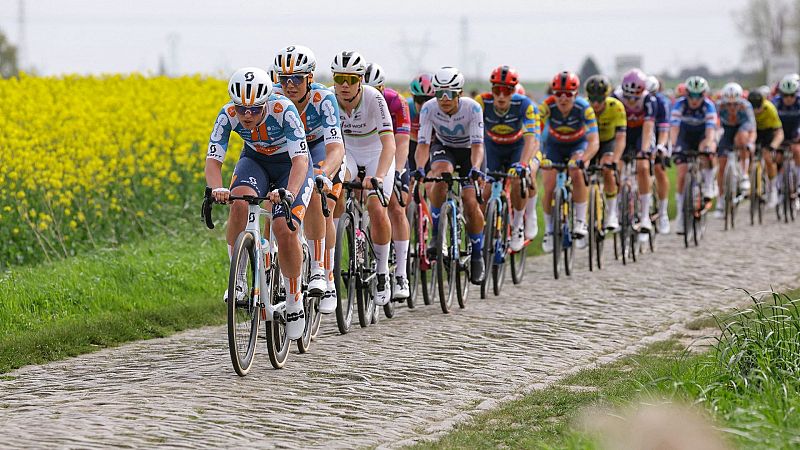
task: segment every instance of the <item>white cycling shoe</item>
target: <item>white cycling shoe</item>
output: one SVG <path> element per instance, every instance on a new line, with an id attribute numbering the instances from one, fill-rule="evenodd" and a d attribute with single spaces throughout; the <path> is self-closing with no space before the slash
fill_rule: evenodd
<path id="1" fill-rule="evenodd" d="M 309 278 L 309 284 L 308 288 L 310 296 L 315 297 L 319 297 L 323 295 L 327 289 L 327 282 L 325 278 L 325 273 L 323 268 L 319 267 L 314 268 L 315 263 L 312 263 L 312 272 Z"/>
<path id="2" fill-rule="evenodd" d="M 524 231 L 524 235 L 525 239 L 531 240 L 535 238 L 538 234 L 538 221 L 536 217 L 536 213 L 531 215 L 531 220 L 525 220 Z"/>
<path id="3" fill-rule="evenodd" d="M 618 215 L 615 209 L 610 211 L 605 217 L 605 221 L 604 228 L 609 231 L 613 232 L 617 232 L 620 228 Z"/>
<path id="4" fill-rule="evenodd" d="M 290 299 L 290 294 L 287 294 L 286 305 L 286 331 L 287 339 L 292 340 L 297 340 L 301 337 L 305 328 L 305 320 L 303 298 L 302 291 L 295 294 L 295 299 Z"/>
<path id="5" fill-rule="evenodd" d="M 395 276 L 395 288 L 392 294 L 392 299 L 407 299 L 410 295 L 410 289 L 408 279 L 405 277 L 399 276 Z"/>
<path id="6" fill-rule="evenodd" d="M 524 227 L 520 227 L 512 231 L 512 236 L 510 240 L 509 245 L 510 249 L 514 252 L 517 252 L 523 249 L 525 238 L 525 232 Z"/>
<path id="7" fill-rule="evenodd" d="M 649 234 L 652 228 L 652 222 L 648 214 L 644 214 L 644 216 L 640 218 L 639 227 L 639 234 L 638 238 L 640 242 L 647 242 L 650 238 Z"/>
<path id="8" fill-rule="evenodd" d="M 660 215 L 658 219 L 658 233 L 665 235 L 670 233 L 670 223 L 668 215 L 665 213 Z"/>
<path id="9" fill-rule="evenodd" d="M 336 310 L 337 304 L 337 295 L 335 289 L 333 290 L 326 290 L 322 297 L 320 301 L 319 308 L 320 313 L 324 314 L 328 314 L 332 313 Z"/>
<path id="10" fill-rule="evenodd" d="M 544 253 L 552 253 L 553 251 L 553 233 L 551 232 L 546 232 L 543 237 L 542 244 L 542 248 Z"/>
<path id="11" fill-rule="evenodd" d="M 385 274 L 377 274 L 377 287 L 375 296 L 374 301 L 377 306 L 384 306 L 389 303 L 390 299 L 390 291 L 388 283 L 386 279 L 387 275 Z"/>
<path id="12" fill-rule="evenodd" d="M 588 234 L 588 226 L 586 222 L 584 221 L 576 220 L 573 232 L 579 238 L 585 238 Z"/>
<path id="13" fill-rule="evenodd" d="M 682 214 L 679 213 L 676 218 L 675 223 L 676 221 L 676 234 L 681 235 L 685 234 L 684 226 L 684 222 Z"/>

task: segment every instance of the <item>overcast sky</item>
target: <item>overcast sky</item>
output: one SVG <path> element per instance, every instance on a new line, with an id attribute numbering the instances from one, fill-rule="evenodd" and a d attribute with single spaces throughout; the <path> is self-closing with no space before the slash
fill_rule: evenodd
<path id="1" fill-rule="evenodd" d="M 645 71 L 656 72 L 704 63 L 717 72 L 743 65 L 743 42 L 733 23 L 733 12 L 742 8 L 746 0 L 572 0 L 488 1 L 457 0 L 351 1 L 131 0 L 24 0 L 26 15 L 24 62 L 44 74 L 156 71 L 162 55 L 169 65 L 174 60 L 177 72 L 226 74 L 243 65 L 268 66 L 277 50 L 291 44 L 308 45 L 317 55 L 319 75 L 329 76 L 329 64 L 337 50 L 355 50 L 383 66 L 390 80 L 406 80 L 420 68 L 430 69 L 445 65 L 460 66 L 469 77 L 478 72 L 482 78 L 497 64 L 515 65 L 525 80 L 547 79 L 563 68 L 577 70 L 587 54 L 594 56 L 602 70 L 612 73 L 617 54 L 641 54 Z M 20 0 L 0 0 L 0 27 L 14 43 L 19 37 L 18 16 Z M 462 17 L 466 17 L 468 34 L 466 60 L 462 41 Z M 174 40 L 176 58 L 170 58 L 170 37 Z"/>

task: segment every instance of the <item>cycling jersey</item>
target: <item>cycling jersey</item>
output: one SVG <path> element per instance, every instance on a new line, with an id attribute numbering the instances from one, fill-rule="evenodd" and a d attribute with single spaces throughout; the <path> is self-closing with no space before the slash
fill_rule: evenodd
<path id="1" fill-rule="evenodd" d="M 721 102 L 717 104 L 718 113 L 721 125 L 725 127 L 735 127 L 739 130 L 744 131 L 751 131 L 755 129 L 755 119 L 752 106 L 747 100 L 739 97 L 733 104 L 729 103 Z"/>
<path id="2" fill-rule="evenodd" d="M 447 147 L 468 149 L 471 145 L 483 143 L 483 114 L 480 106 L 473 98 L 459 97 L 457 111 L 452 115 L 447 114 L 440 109 L 436 98 L 427 101 L 422 107 L 420 113 L 420 130 L 418 136 L 418 144 L 432 144 L 432 134 L 435 130 L 437 140 L 441 141 Z"/>
<path id="3" fill-rule="evenodd" d="M 485 129 L 485 144 L 491 142 L 502 145 L 511 144 L 521 141 L 524 135 L 532 135 L 538 138 L 540 127 L 538 109 L 530 99 L 519 94 L 512 94 L 509 108 L 504 114 L 500 115 L 494 105 L 494 96 L 490 93 L 483 93 L 478 97 L 478 102 L 483 108 L 483 117 Z"/>
<path id="4" fill-rule="evenodd" d="M 796 97 L 794 104 L 790 105 L 783 104 L 783 95 L 777 95 L 773 100 L 783 127 L 785 141 L 795 141 L 800 133 L 798 133 L 800 126 L 800 97 Z"/>
<path id="5" fill-rule="evenodd" d="M 657 101 L 657 108 L 655 120 L 656 128 L 658 132 L 667 131 L 669 128 L 671 103 L 669 98 L 661 93 L 654 93 Z"/>
<path id="6" fill-rule="evenodd" d="M 782 123 L 778 115 L 777 109 L 774 104 L 768 101 L 764 101 L 760 112 L 755 115 L 756 126 L 758 131 L 767 130 L 772 130 L 782 128 Z"/>
<path id="7" fill-rule="evenodd" d="M 227 150 L 230 132 L 235 131 L 244 141 L 242 156 L 266 162 L 280 160 L 287 161 L 294 157 L 308 154 L 308 149 L 305 132 L 297 110 L 291 101 L 282 95 L 272 94 L 267 101 L 265 120 L 252 131 L 245 128 L 238 120 L 233 102 L 227 103 L 221 110 L 218 115 L 210 137 L 207 154 L 207 159 L 213 159 L 223 163 Z"/>
<path id="8" fill-rule="evenodd" d="M 679 127 L 681 132 L 704 133 L 707 128 L 716 128 L 717 118 L 717 113 L 714 104 L 706 97 L 697 109 L 690 108 L 687 97 L 680 97 L 672 108 L 670 124 L 673 127 Z"/>
<path id="9" fill-rule="evenodd" d="M 414 101 L 413 96 L 407 98 L 407 102 L 409 111 L 410 121 L 410 138 L 412 142 L 416 142 L 418 138 L 419 126 L 419 112 Z"/>
<path id="10" fill-rule="evenodd" d="M 616 133 L 626 131 L 627 121 L 627 117 L 624 106 L 619 100 L 610 96 L 605 99 L 605 106 L 602 112 L 596 113 L 596 117 L 598 124 L 599 139 L 601 143 L 609 142 L 615 139 Z"/>
<path id="11" fill-rule="evenodd" d="M 311 147 L 323 140 L 325 144 L 338 143 L 343 143 L 340 129 L 339 108 L 334 93 L 329 90 L 324 84 L 318 83 L 311 83 L 308 94 L 309 100 L 306 105 L 305 109 L 300 115 L 305 129 L 307 141 Z M 274 92 L 283 95 L 283 91 L 279 83 Z"/>
<path id="12" fill-rule="evenodd" d="M 595 114 L 588 101 L 581 97 L 576 97 L 572 109 L 565 115 L 561 113 L 556 104 L 556 97 L 550 96 L 540 105 L 540 114 L 541 122 L 548 126 L 548 135 L 545 142 L 564 143 L 579 143 L 585 141 L 588 134 L 597 133 L 597 123 Z"/>
<path id="13" fill-rule="evenodd" d="M 405 98 L 394 90 L 390 88 L 384 88 L 383 94 L 390 112 L 393 124 L 393 130 L 394 134 L 402 134 L 409 135 L 411 126 L 410 121 L 410 113 Z"/>

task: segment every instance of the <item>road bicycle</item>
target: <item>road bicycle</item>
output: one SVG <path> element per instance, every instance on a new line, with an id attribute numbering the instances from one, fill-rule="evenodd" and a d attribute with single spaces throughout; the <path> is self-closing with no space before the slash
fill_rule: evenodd
<path id="1" fill-rule="evenodd" d="M 699 240 L 704 234 L 706 227 L 706 217 L 707 213 L 710 209 L 710 199 L 704 198 L 703 193 L 703 181 L 700 172 L 699 157 L 710 158 L 710 152 L 706 151 L 702 152 L 688 150 L 681 153 L 687 165 L 687 170 L 683 192 L 683 235 L 685 248 L 688 248 L 691 241 L 695 246 L 699 246 Z"/>
<path id="2" fill-rule="evenodd" d="M 621 174 L 616 173 L 619 186 L 618 203 L 619 230 L 614 235 L 615 258 L 620 258 L 625 266 L 629 261 L 636 262 L 638 250 L 638 234 L 639 230 L 638 221 L 639 214 L 638 185 L 636 178 L 636 158 L 623 158 L 623 162 Z"/>
<path id="3" fill-rule="evenodd" d="M 407 212 L 411 234 L 409 247 L 408 272 L 410 291 L 410 295 L 407 301 L 409 308 L 413 308 L 418 295 L 418 286 L 421 292 L 424 304 L 430 306 L 436 291 L 436 277 L 432 270 L 436 260 L 428 255 L 427 249 L 431 234 L 433 221 L 425 195 L 424 185 L 420 182 L 415 182 L 412 192 L 411 203 L 407 209 Z"/>
<path id="4" fill-rule="evenodd" d="M 755 153 L 751 162 L 750 171 L 751 188 L 749 193 L 750 205 L 750 220 L 751 226 L 756 224 L 756 218 L 758 223 L 762 225 L 764 208 L 766 203 L 766 190 L 769 182 L 766 169 L 766 164 L 763 158 L 763 152 L 772 150 L 768 147 L 764 147 Z"/>
<path id="5" fill-rule="evenodd" d="M 740 183 L 742 179 L 742 170 L 739 161 L 738 155 L 741 149 L 737 148 L 728 153 L 723 179 L 724 199 L 724 230 L 735 229 L 735 221 L 737 209 L 740 202 L 744 199 L 745 195 L 739 188 Z"/>
<path id="6" fill-rule="evenodd" d="M 600 177 L 600 173 L 603 168 L 608 168 L 615 169 L 616 165 L 612 163 L 603 165 L 591 164 L 584 172 L 584 178 L 589 192 L 587 225 L 588 223 L 588 248 L 589 270 L 593 272 L 594 266 L 598 269 L 602 269 L 604 243 L 606 235 L 606 230 L 604 226 L 605 201 Z"/>
<path id="7" fill-rule="evenodd" d="M 781 158 L 778 164 L 781 178 L 779 184 L 779 196 L 780 200 L 776 208 L 776 212 L 778 220 L 784 220 L 785 223 L 795 220 L 796 204 L 798 198 L 797 185 L 797 181 L 793 156 L 790 143 L 785 143 L 780 146 L 779 155 Z"/>
<path id="8" fill-rule="evenodd" d="M 548 160 L 544 160 L 541 165 L 542 169 L 557 171 L 556 182 L 552 203 L 553 257 L 553 264 L 554 278 L 558 279 L 560 275 L 559 266 L 563 255 L 564 271 L 565 275 L 571 275 L 573 268 L 575 244 L 574 225 L 574 207 L 572 193 L 572 182 L 567 172 L 571 167 L 576 167 L 574 162 L 564 163 L 558 163 Z"/>

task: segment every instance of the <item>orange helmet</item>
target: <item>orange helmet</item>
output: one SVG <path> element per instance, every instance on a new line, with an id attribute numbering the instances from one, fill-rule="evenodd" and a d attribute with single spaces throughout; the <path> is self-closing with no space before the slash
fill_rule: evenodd
<path id="1" fill-rule="evenodd" d="M 518 72 L 513 68 L 507 65 L 501 65 L 494 69 L 491 74 L 490 79 L 491 84 L 502 84 L 512 86 L 518 85 L 519 79 Z"/>
<path id="2" fill-rule="evenodd" d="M 553 91 L 577 91 L 580 85 L 580 81 L 578 75 L 568 71 L 564 71 L 559 73 L 552 79 L 551 83 L 551 87 Z"/>
<path id="3" fill-rule="evenodd" d="M 675 91 L 676 95 L 676 97 L 681 97 L 686 96 L 687 92 L 686 84 L 684 83 L 679 83 L 676 87 Z"/>

